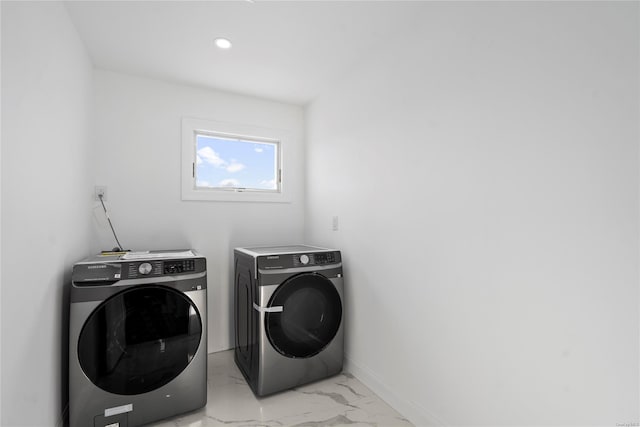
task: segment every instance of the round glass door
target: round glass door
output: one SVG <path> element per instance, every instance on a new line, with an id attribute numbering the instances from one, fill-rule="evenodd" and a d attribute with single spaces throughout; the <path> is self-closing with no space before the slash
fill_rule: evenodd
<path id="1" fill-rule="evenodd" d="M 272 311 L 265 314 L 265 325 L 267 337 L 274 348 L 279 352 L 288 357 L 303 358 L 314 356 L 325 348 L 334 338 L 339 328 L 342 317 L 342 305 L 339 293 L 329 279 L 316 273 L 304 273 L 288 279 L 276 289 L 269 302 L 268 307 L 283 307 L 281 312 Z"/>
<path id="2" fill-rule="evenodd" d="M 171 288 L 152 285 L 134 287 L 112 296 L 95 309 L 86 322 L 80 334 L 78 345 L 79 362 L 85 374 L 98 387 L 113 394 L 130 395 L 143 393 L 156 389 L 168 383 L 182 372 L 194 357 L 200 343 L 202 328 L 200 314 L 191 301 L 183 294 Z"/>

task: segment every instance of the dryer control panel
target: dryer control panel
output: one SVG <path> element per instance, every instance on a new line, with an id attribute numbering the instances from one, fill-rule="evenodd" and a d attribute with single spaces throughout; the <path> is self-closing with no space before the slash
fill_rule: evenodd
<path id="1" fill-rule="evenodd" d="M 279 254 L 259 256 L 257 260 L 258 269 L 268 270 L 294 268 L 300 268 L 310 266 L 320 266 L 338 264 L 342 261 L 340 251 L 330 251 L 328 252 L 296 253 L 297 254 Z"/>
<path id="2" fill-rule="evenodd" d="M 325 253 L 298 254 L 293 255 L 293 266 L 298 267 L 308 265 L 319 265 L 332 264 L 336 262 L 336 256 L 334 252 L 327 252 Z"/>

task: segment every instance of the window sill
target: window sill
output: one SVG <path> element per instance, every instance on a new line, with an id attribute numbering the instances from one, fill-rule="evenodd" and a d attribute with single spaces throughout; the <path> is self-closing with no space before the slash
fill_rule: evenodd
<path id="1" fill-rule="evenodd" d="M 182 189 L 182 201 L 207 201 L 230 202 L 256 202 L 279 203 L 291 203 L 291 200 L 282 193 L 273 193 L 250 191 L 217 190 L 195 189 Z"/>

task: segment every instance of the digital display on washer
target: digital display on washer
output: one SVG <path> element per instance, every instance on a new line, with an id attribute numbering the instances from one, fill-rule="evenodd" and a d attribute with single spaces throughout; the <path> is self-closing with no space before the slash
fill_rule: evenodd
<path id="1" fill-rule="evenodd" d="M 164 274 L 173 274 L 194 271 L 195 269 L 195 260 L 191 259 L 185 260 L 179 260 L 165 261 L 164 264 L 164 271 L 163 269 Z"/>
<path id="2" fill-rule="evenodd" d="M 329 252 L 325 253 L 318 253 L 314 255 L 314 263 L 317 264 L 324 264 L 331 263 L 335 262 L 335 256 L 333 252 Z"/>

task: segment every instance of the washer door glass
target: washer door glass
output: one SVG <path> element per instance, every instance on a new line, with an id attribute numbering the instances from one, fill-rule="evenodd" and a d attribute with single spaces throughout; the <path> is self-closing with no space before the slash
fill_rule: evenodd
<path id="1" fill-rule="evenodd" d="M 78 345 L 79 362 L 85 374 L 95 385 L 108 392 L 123 395 L 141 394 L 158 388 L 168 383 L 182 372 L 194 357 L 200 343 L 202 328 L 200 314 L 191 301 L 182 293 L 167 287 L 151 285 L 147 286 L 137 286 L 114 295 L 97 307 L 89 317 L 80 334 Z"/>
<path id="2" fill-rule="evenodd" d="M 265 313 L 265 325 L 267 337 L 274 348 L 282 354 L 288 357 L 305 358 L 313 356 L 323 350 L 333 339 L 338 331 L 342 317 L 342 307 L 340 295 L 329 279 L 317 273 L 304 273 L 288 279 L 276 289 L 268 304 L 269 308 L 282 307 L 282 311 L 273 311 Z"/>

